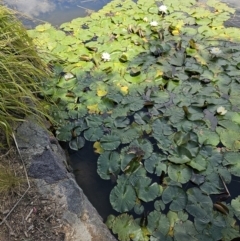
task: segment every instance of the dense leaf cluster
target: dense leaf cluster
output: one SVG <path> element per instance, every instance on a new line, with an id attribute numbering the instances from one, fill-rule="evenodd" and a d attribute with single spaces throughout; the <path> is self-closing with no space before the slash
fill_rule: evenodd
<path id="1" fill-rule="evenodd" d="M 79 18 L 64 24 L 57 30 L 48 24 L 38 26 L 35 30 L 30 30 L 29 34 L 38 46 L 39 51 L 55 72 L 56 78 L 47 84 L 45 94 L 51 96 L 59 108 L 53 107 L 52 114 L 60 123 L 57 130 L 58 140 L 69 141 L 71 149 L 77 150 L 84 147 L 85 140 L 94 142 L 94 147 L 99 155 L 97 173 L 104 179 L 117 178 L 117 183 L 109 196 L 113 208 L 122 214 L 117 217 L 110 216 L 107 223 L 114 233 L 118 234 L 119 240 L 151 241 L 164 240 L 168 241 L 199 240 L 209 241 L 230 240 L 239 236 L 239 228 L 235 220 L 239 218 L 240 206 L 239 197 L 225 204 L 230 195 L 225 185 L 231 182 L 232 175 L 240 176 L 239 152 L 240 146 L 240 125 L 239 103 L 240 60 L 239 29 L 230 27 L 224 27 L 224 23 L 234 11 L 225 4 L 210 0 L 205 4 L 190 0 L 166 0 L 167 13 L 158 12 L 161 3 L 150 0 L 140 0 L 136 3 L 129 0 L 123 1 L 114 0 L 97 13 L 85 18 Z M 145 210 L 145 203 L 154 202 L 154 211 Z M 135 219 L 125 212 L 133 211 L 142 218 Z M 218 195 L 218 202 L 212 203 L 212 194 Z M 108 58 L 102 60 L 102 53 Z"/>

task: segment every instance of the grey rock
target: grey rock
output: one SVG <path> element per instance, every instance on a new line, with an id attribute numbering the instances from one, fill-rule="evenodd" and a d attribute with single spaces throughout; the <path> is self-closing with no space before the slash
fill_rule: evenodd
<path id="1" fill-rule="evenodd" d="M 62 221 L 66 224 L 65 241 L 116 241 L 106 226 L 102 221 L 102 219 L 84 194 L 82 190 L 75 181 L 73 174 L 67 171 L 67 160 L 64 152 L 58 143 L 59 142 L 43 128 L 34 122 L 34 120 L 30 118 L 25 121 L 16 131 L 16 139 L 27 169 L 28 174 L 34 181 L 40 194 L 55 201 L 62 214 Z"/>
<path id="2" fill-rule="evenodd" d="M 49 136 L 48 132 L 39 125 L 35 123 L 33 119 L 29 118 L 28 121 L 23 122 L 17 129 L 17 134 L 16 132 L 18 143 L 18 147 L 21 149 L 25 149 L 37 147 L 44 147 L 48 145 L 49 143 Z"/>
<path id="3" fill-rule="evenodd" d="M 41 154 L 36 155 L 32 156 L 32 162 L 28 170 L 29 176 L 35 178 L 44 179 L 47 183 L 51 183 L 67 178 L 67 171 L 63 169 L 62 165 L 60 165 L 59 161 L 53 151 L 49 149 L 50 150 L 46 150 Z"/>

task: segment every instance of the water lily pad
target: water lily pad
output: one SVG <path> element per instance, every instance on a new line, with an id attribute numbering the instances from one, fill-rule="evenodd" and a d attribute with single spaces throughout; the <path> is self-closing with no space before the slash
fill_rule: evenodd
<path id="1" fill-rule="evenodd" d="M 240 218 L 240 196 L 238 196 L 238 197 L 232 200 L 231 203 L 231 204 L 233 208 L 234 213 L 239 220 Z"/>
<path id="2" fill-rule="evenodd" d="M 162 234 L 163 235 L 167 235 L 168 231 L 169 231 L 170 225 L 168 218 L 163 214 L 162 213 L 155 210 L 156 211 L 151 212 L 148 216 L 148 223 L 147 228 L 153 236 L 158 237 Z"/>
<path id="3" fill-rule="evenodd" d="M 129 118 L 125 117 L 117 117 L 114 121 L 115 126 L 119 128 L 123 128 L 127 126 L 128 126 L 128 125 L 130 122 Z"/>
<path id="4" fill-rule="evenodd" d="M 166 157 L 155 153 L 153 153 L 150 157 L 145 160 L 144 165 L 146 169 L 149 173 L 154 173 L 158 176 L 159 176 L 163 173 L 162 172 L 166 173 L 166 171 L 167 167 L 165 162 L 162 161 L 166 160 Z"/>
<path id="5" fill-rule="evenodd" d="M 210 197 L 204 194 L 203 194 L 201 190 L 197 188 L 191 188 L 187 190 L 188 200 L 186 208 L 187 212 L 188 212 L 197 219 L 204 222 L 208 222 L 211 220 L 211 216 L 213 205 L 212 201 Z"/>
<path id="6" fill-rule="evenodd" d="M 227 167 L 228 169 L 232 174 L 232 175 L 239 176 L 240 176 L 240 170 L 239 153 L 237 152 L 228 152 L 224 154 L 224 156 L 223 165 Z"/>
<path id="7" fill-rule="evenodd" d="M 147 177 L 143 177 L 145 178 L 141 178 L 135 186 L 137 195 L 139 199 L 145 202 L 153 201 L 153 200 L 161 194 L 161 186 L 159 186 L 156 182 L 151 184 L 151 179 Z"/>
<path id="8" fill-rule="evenodd" d="M 98 127 L 95 127 L 91 128 L 87 129 L 89 130 L 84 131 L 84 137 L 87 139 L 85 140 L 92 141 L 96 141 L 100 139 L 103 135 L 104 133 L 102 129 Z"/>
<path id="9" fill-rule="evenodd" d="M 187 201 L 187 196 L 185 192 L 180 188 L 175 186 L 168 186 L 164 191 L 162 195 L 162 199 L 165 204 L 171 202 L 170 206 L 170 210 L 175 211 L 180 211 L 184 209 L 186 205 Z"/>
<path id="10" fill-rule="evenodd" d="M 119 137 L 115 135 L 109 134 L 104 136 L 100 139 L 100 141 L 101 145 L 104 150 L 114 150 L 119 146 L 121 142 Z"/>
<path id="11" fill-rule="evenodd" d="M 223 187 L 221 180 L 218 173 L 211 173 L 205 177 L 205 181 L 204 182 L 200 187 L 203 192 L 209 195 L 212 194 L 218 194 L 222 193 Z"/>
<path id="12" fill-rule="evenodd" d="M 137 233 L 142 231 L 140 227 L 135 221 L 132 216 L 130 216 L 127 214 L 123 214 L 119 216 L 114 218 L 115 217 L 110 216 L 107 221 L 107 225 L 112 229 L 113 233 L 118 235 L 118 239 L 121 241 L 130 241 L 132 236 L 136 236 Z"/>
<path id="13" fill-rule="evenodd" d="M 117 211 L 122 213 L 130 210 L 134 207 L 136 199 L 136 194 L 134 188 L 130 185 L 119 182 L 118 185 L 113 188 L 110 194 L 110 202 L 113 208 Z"/>
<path id="14" fill-rule="evenodd" d="M 174 181 L 179 182 L 184 184 L 185 183 L 189 181 L 191 177 L 191 169 L 185 165 L 180 165 L 171 164 L 168 168 L 168 174 L 170 178 Z"/>
<path id="15" fill-rule="evenodd" d="M 73 139 L 69 142 L 69 146 L 72 150 L 76 150 L 76 151 L 84 147 L 85 143 L 85 139 L 83 137 L 79 136 Z"/>
<path id="16" fill-rule="evenodd" d="M 197 232 L 192 222 L 188 220 L 184 222 L 182 222 L 176 223 L 174 227 L 174 240 L 178 241 L 187 240 L 194 240 L 197 233 Z"/>
<path id="17" fill-rule="evenodd" d="M 109 180 L 110 179 L 110 175 L 113 174 L 118 173 L 120 169 L 120 157 L 119 153 L 106 151 L 99 156 L 97 163 L 97 171 L 100 177 L 103 179 Z"/>

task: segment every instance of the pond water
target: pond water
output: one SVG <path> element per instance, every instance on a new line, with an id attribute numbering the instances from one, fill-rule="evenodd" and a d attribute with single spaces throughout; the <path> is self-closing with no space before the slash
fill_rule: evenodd
<path id="1" fill-rule="evenodd" d="M 100 9 L 110 1 L 108 0 L 56 0 L 52 1 L 48 0 L 43 1 L 35 0 L 4 0 L 4 1 L 9 7 L 22 13 L 30 18 L 28 19 L 33 19 L 38 25 L 42 21 L 46 21 L 56 26 L 62 23 L 70 21 L 75 18 L 79 17 L 83 17 L 89 14 L 93 11 L 96 11 Z"/>
<path id="2" fill-rule="evenodd" d="M 93 152 L 92 143 L 88 142 L 83 149 L 77 152 L 69 150 L 71 162 L 77 181 L 90 201 L 95 207 L 103 218 L 105 221 L 108 214 L 114 214 L 109 201 L 109 194 L 115 184 L 109 181 L 105 181 L 100 178 L 96 172 L 98 155 Z M 91 11 L 96 11 L 106 4 L 108 0 L 83 0 L 79 1 L 73 0 L 66 1 L 62 0 L 49 1 L 47 0 L 43 1 L 33 0 L 30 1 L 26 0 L 4 0 L 11 7 L 30 17 L 28 18 L 39 19 L 35 22 L 40 23 L 43 21 L 47 21 L 58 27 L 61 23 L 66 22 L 78 17 L 85 16 L 91 13 Z M 240 0 L 230 0 L 226 2 L 237 9 L 235 16 L 228 23 L 228 25 L 235 26 L 240 26 Z M 232 184 L 228 188 L 233 198 L 239 195 L 240 191 L 239 188 L 240 180 L 234 177 Z"/>
<path id="3" fill-rule="evenodd" d="M 14 9 L 20 12 L 29 17 L 29 19 L 33 19 L 38 25 L 42 21 L 46 21 L 51 23 L 56 26 L 62 23 L 70 21 L 75 18 L 79 17 L 83 17 L 89 14 L 93 11 L 96 11 L 100 9 L 111 0 L 56 0 L 52 1 L 48 0 L 41 1 L 37 0 L 4 0 L 4 1 L 9 7 Z M 240 18 L 240 0 L 222 0 L 237 10 L 235 15 L 229 23 L 229 25 L 235 26 L 239 26 Z"/>

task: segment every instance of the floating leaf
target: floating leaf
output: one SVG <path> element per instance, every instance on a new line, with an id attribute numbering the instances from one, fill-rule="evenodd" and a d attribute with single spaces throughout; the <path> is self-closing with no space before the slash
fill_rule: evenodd
<path id="1" fill-rule="evenodd" d="M 129 118 L 125 117 L 117 117 L 114 121 L 115 126 L 119 128 L 122 128 L 128 126 L 130 122 Z"/>
<path id="2" fill-rule="evenodd" d="M 236 152 L 228 152 L 224 154 L 224 158 L 223 165 L 226 166 L 227 166 L 228 170 L 233 174 L 231 175 L 240 176 L 240 167 L 239 154 Z"/>
<path id="3" fill-rule="evenodd" d="M 223 186 L 221 182 L 221 180 L 218 173 L 211 173 L 205 177 L 205 181 L 204 182 L 200 187 L 203 192 L 209 195 L 212 194 L 218 194 L 222 193 Z"/>
<path id="4" fill-rule="evenodd" d="M 234 199 L 231 201 L 231 205 L 233 208 L 234 213 L 239 220 L 240 218 L 240 196 L 238 196 L 238 197 Z"/>
<path id="5" fill-rule="evenodd" d="M 197 157 L 192 158 L 192 160 L 188 163 L 186 164 L 192 167 L 194 169 L 198 171 L 204 171 L 207 167 L 207 163 L 206 159 L 202 156 L 200 155 L 195 156 Z"/>
<path id="6" fill-rule="evenodd" d="M 118 136 L 109 134 L 110 135 L 107 135 L 103 136 L 100 140 L 101 145 L 104 150 L 114 150 L 119 146 L 121 142 L 119 137 Z"/>
<path id="7" fill-rule="evenodd" d="M 178 241 L 187 240 L 194 240 L 197 233 L 197 232 L 192 222 L 188 220 L 184 222 L 179 222 L 175 224 L 174 229 L 174 240 Z"/>
<path id="8" fill-rule="evenodd" d="M 101 154 L 105 151 L 101 148 L 100 142 L 95 142 L 93 145 L 94 151 L 96 153 Z"/>
<path id="9" fill-rule="evenodd" d="M 166 174 L 166 167 L 167 169 L 166 163 L 165 163 L 162 161 L 167 159 L 165 158 L 167 157 L 159 155 L 155 153 L 153 153 L 150 157 L 145 160 L 144 165 L 146 169 L 149 173 L 154 173 L 158 176 L 160 176 L 164 171 Z"/>
<path id="10" fill-rule="evenodd" d="M 152 183 L 151 185 L 151 179 L 147 177 L 143 178 L 141 178 L 138 182 L 135 187 L 136 189 L 137 195 L 139 199 L 145 202 L 153 201 L 155 198 L 159 196 L 161 192 L 160 187 L 157 183 Z"/>
<path id="11" fill-rule="evenodd" d="M 76 151 L 82 148 L 83 146 L 84 148 L 85 143 L 85 139 L 83 137 L 79 136 L 80 137 L 77 137 L 73 139 L 69 142 L 69 146 L 72 150 L 76 150 Z"/>
<path id="12" fill-rule="evenodd" d="M 170 206 L 170 210 L 175 211 L 179 211 L 184 209 L 186 205 L 187 201 L 187 196 L 185 192 L 180 188 L 175 186 L 168 186 L 164 191 L 162 195 L 162 199 L 165 204 L 171 202 Z"/>
<path id="13" fill-rule="evenodd" d="M 168 168 L 168 174 L 170 178 L 174 181 L 182 183 L 185 183 L 189 181 L 191 177 L 191 169 L 185 165 L 178 165 L 170 164 Z"/>
<path id="14" fill-rule="evenodd" d="M 104 133 L 102 129 L 98 127 L 92 127 L 94 128 L 89 128 L 89 129 L 84 131 L 84 137 L 87 139 L 85 140 L 92 141 L 96 141 L 100 139 L 103 135 Z"/>
<path id="15" fill-rule="evenodd" d="M 135 237 L 141 230 L 140 226 L 136 223 L 132 216 L 130 216 L 127 214 L 123 214 L 119 216 L 114 218 L 112 216 L 108 217 L 107 224 L 109 228 L 111 228 L 113 233 L 118 235 L 118 239 L 121 241 L 130 241 L 131 239 L 131 237 Z"/>
<path id="16" fill-rule="evenodd" d="M 188 200 L 186 208 L 187 212 L 188 212 L 197 219 L 199 220 L 207 223 L 208 222 L 211 220 L 211 216 L 213 205 L 212 201 L 210 197 L 202 193 L 200 189 L 196 188 L 191 188 L 187 190 Z"/>
<path id="17" fill-rule="evenodd" d="M 122 213 L 130 210 L 134 207 L 136 199 L 136 195 L 135 191 L 131 185 L 126 184 L 119 182 L 117 186 L 114 187 L 110 194 L 110 202 L 113 208 L 117 211 Z"/>
<path id="18" fill-rule="evenodd" d="M 161 236 L 162 235 L 167 235 L 168 231 L 169 231 L 170 225 L 168 218 L 163 214 L 162 213 L 155 210 L 156 211 L 151 212 L 148 216 L 148 223 L 147 227 L 151 234 L 156 238 Z"/>
<path id="19" fill-rule="evenodd" d="M 111 152 L 107 151 L 105 152 L 104 152 L 99 156 L 97 164 L 98 164 L 97 169 L 97 171 L 99 175 L 102 179 L 106 179 L 106 180 L 110 179 L 110 175 L 113 174 L 118 173 L 120 169 L 120 155 L 116 152 Z"/>

